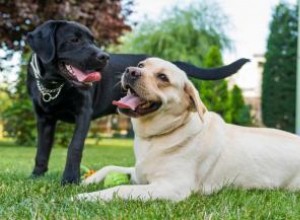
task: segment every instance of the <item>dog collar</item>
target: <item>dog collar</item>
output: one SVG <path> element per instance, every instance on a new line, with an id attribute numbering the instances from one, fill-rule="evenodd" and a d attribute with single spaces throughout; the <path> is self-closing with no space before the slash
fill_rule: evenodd
<path id="1" fill-rule="evenodd" d="M 37 59 L 37 55 L 34 53 L 32 56 L 31 62 L 30 63 L 34 76 L 36 80 L 37 87 L 39 91 L 42 95 L 42 100 L 45 102 L 49 102 L 57 98 L 59 95 L 65 83 L 60 84 L 57 88 L 51 89 L 46 88 L 41 82 L 42 77 L 40 71 Z"/>

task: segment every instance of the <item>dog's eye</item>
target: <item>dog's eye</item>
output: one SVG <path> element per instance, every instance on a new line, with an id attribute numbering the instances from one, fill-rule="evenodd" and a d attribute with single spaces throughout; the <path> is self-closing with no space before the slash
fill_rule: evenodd
<path id="1" fill-rule="evenodd" d="M 144 66 L 144 64 L 143 63 L 139 63 L 138 66 L 138 68 L 143 68 Z"/>
<path id="2" fill-rule="evenodd" d="M 157 76 L 157 78 L 158 78 L 162 81 L 166 82 L 170 82 L 169 81 L 168 77 L 164 74 L 163 73 L 159 73 Z"/>
<path id="3" fill-rule="evenodd" d="M 73 43 L 77 43 L 81 40 L 77 37 L 74 37 L 73 39 L 72 37 L 70 41 Z"/>

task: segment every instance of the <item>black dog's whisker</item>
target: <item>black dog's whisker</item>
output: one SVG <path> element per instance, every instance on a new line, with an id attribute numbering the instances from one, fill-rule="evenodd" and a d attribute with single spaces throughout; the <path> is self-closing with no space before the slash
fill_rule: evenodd
<path id="1" fill-rule="evenodd" d="M 113 77 L 120 79 L 121 79 L 124 72 L 116 72 L 116 75 Z"/>
<path id="2" fill-rule="evenodd" d="M 121 81 L 117 82 L 113 87 L 114 88 L 120 85 L 121 83 Z"/>

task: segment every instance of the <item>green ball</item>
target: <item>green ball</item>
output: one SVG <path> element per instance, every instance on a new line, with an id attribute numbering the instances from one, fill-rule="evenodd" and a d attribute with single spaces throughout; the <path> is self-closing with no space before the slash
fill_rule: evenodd
<path id="1" fill-rule="evenodd" d="M 130 184 L 129 176 L 126 174 L 121 173 L 117 172 L 111 172 L 105 177 L 104 182 L 104 188 L 108 188 L 120 185 Z"/>

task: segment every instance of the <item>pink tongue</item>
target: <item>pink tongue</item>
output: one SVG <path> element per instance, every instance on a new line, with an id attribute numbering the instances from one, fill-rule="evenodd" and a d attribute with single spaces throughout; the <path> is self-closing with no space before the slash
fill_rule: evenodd
<path id="1" fill-rule="evenodd" d="M 133 110 L 134 111 L 141 102 L 140 98 L 131 94 L 126 94 L 128 95 L 122 98 L 118 101 L 113 101 L 112 104 L 117 106 L 118 108 L 129 109 Z"/>
<path id="2" fill-rule="evenodd" d="M 79 82 L 90 82 L 99 81 L 101 79 L 101 75 L 100 72 L 93 72 L 86 74 L 88 73 L 85 73 L 78 69 L 73 66 L 72 65 L 73 73 Z"/>

